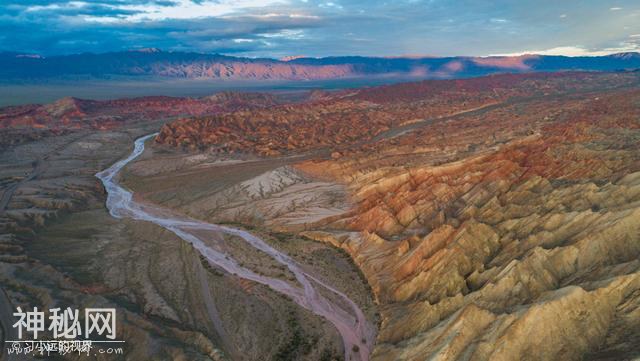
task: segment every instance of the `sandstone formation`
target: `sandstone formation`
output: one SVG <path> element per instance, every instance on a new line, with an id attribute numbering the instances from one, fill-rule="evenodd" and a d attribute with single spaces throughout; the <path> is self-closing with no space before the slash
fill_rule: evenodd
<path id="1" fill-rule="evenodd" d="M 280 102 L 273 95 L 257 93 L 221 92 L 208 97 L 194 98 L 160 97 L 162 96 L 99 101 L 71 98 L 64 98 L 50 104 L 14 106 L 0 108 L 0 147 L 40 138 L 44 136 L 66 134 L 75 130 L 89 129 L 100 130 L 114 129 L 136 121 L 151 121 L 178 116 L 191 116 L 274 106 Z"/>
<path id="2" fill-rule="evenodd" d="M 126 357 L 141 359 L 149 349 L 155 359 L 298 359 L 321 360 L 340 358 L 340 341 L 332 327 L 264 287 L 212 269 L 193 249 L 152 225 L 112 220 L 101 205 L 105 199 L 92 174 L 123 155 L 132 137 L 157 129 L 151 118 L 165 113 L 182 117 L 163 126 L 154 146 L 123 172 L 121 181 L 145 202 L 156 203 L 195 218 L 250 229 L 350 296 L 379 327 L 372 360 L 625 360 L 640 357 L 640 95 L 638 73 L 568 73 L 562 74 L 500 75 L 475 79 L 421 82 L 334 92 L 316 92 L 301 104 L 276 104 L 269 96 L 220 94 L 208 99 L 176 101 L 174 114 L 149 99 L 97 102 L 68 99 L 26 113 L 47 115 L 40 133 L 33 131 L 18 145 L 9 145 L 2 153 L 2 183 L 0 257 L 0 297 L 5 293 L 12 304 L 115 304 L 126 312 L 121 329 L 138 345 Z M 289 274 L 230 237 L 226 249 L 254 271 L 295 283 Z M 7 133 L 37 122 L 17 108 L 3 109 Z M 142 122 L 123 122 L 95 133 L 132 104 L 144 104 L 126 114 Z M 349 257 L 363 274 L 355 271 Z"/>
<path id="3" fill-rule="evenodd" d="M 318 96 L 312 103 L 247 113 L 182 120 L 164 127 L 158 139 L 159 143 L 211 150 L 218 154 L 244 153 L 271 156 L 313 150 L 309 160 L 297 161 L 292 167 L 310 182 L 333 182 L 344 187 L 343 213 L 283 229 L 345 249 L 364 273 L 376 297 L 382 318 L 373 360 L 534 360 L 629 359 L 640 356 L 640 262 L 640 93 L 629 75 L 566 74 L 534 77 L 504 76 L 445 82 L 404 84 Z M 269 227 L 283 227 L 276 212 L 265 210 L 256 218 L 230 215 L 238 221 Z M 210 202 L 203 200 L 195 209 L 217 209 L 233 204 L 217 199 Z M 281 197 L 261 192 L 256 203 L 275 206 Z M 293 191 L 294 185 L 279 179 L 278 195 Z M 202 215 L 216 220 L 220 212 Z M 189 210 L 191 201 L 180 206 Z"/>
<path id="4" fill-rule="evenodd" d="M 202 117 L 180 119 L 164 126 L 156 140 L 158 143 L 195 150 L 205 150 L 223 153 L 255 153 L 266 156 L 272 156 L 330 148 L 337 149 L 366 142 L 378 137 L 389 137 L 382 132 L 399 130 L 394 129 L 427 119 L 434 120 L 463 112 L 478 111 L 509 101 L 517 101 L 523 98 L 541 97 L 600 89 L 613 88 L 638 83 L 637 75 L 626 73 L 616 74 L 563 73 L 557 74 L 501 75 L 466 80 L 427 81 L 359 90 L 349 90 L 319 97 L 312 93 L 311 101 L 300 104 L 287 104 L 276 107 L 219 114 Z"/>
<path id="5" fill-rule="evenodd" d="M 304 163 L 300 168 L 327 178 L 327 172 L 350 188 L 358 204 L 356 212 L 309 236 L 321 240 L 346 231 L 359 232 L 337 243 L 351 254 L 367 277 L 380 304 L 383 318 L 374 360 L 468 359 L 477 360 L 625 359 L 639 356 L 640 324 L 637 315 L 640 304 L 640 208 L 640 92 L 632 90 L 555 102 L 535 102 L 422 128 L 416 132 L 374 144 L 336 160 Z"/>

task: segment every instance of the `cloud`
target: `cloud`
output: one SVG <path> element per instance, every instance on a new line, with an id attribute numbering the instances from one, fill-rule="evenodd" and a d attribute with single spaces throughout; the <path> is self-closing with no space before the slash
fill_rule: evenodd
<path id="1" fill-rule="evenodd" d="M 456 1 L 424 0 L 150 0 L 4 0 L 0 2 L 0 50 L 50 55 L 78 52 L 102 52 L 144 47 L 154 47 L 170 50 L 207 52 L 226 52 L 239 55 L 280 57 L 303 53 L 310 56 L 347 55 L 365 55 L 388 56 L 401 54 L 478 55 L 532 52 L 574 54 L 596 54 L 623 49 L 637 49 L 636 38 L 628 34 L 640 34 L 640 4 L 635 0 L 616 0 L 615 7 L 625 11 L 609 11 L 595 0 L 524 0 L 515 2 L 510 0 L 462 0 Z"/>
<path id="2" fill-rule="evenodd" d="M 75 2 L 31 3 L 22 4 L 19 11 L 8 16 L 0 11 L 0 33 L 14 34 L 20 37 L 21 49 L 13 49 L 7 45 L 13 42 L 10 36 L 6 38 L 0 37 L 0 49 L 48 54 L 90 51 L 121 50 L 144 47 L 157 47 L 169 50 L 180 50 L 210 52 L 247 53 L 256 52 L 273 47 L 274 40 L 266 40 L 270 37 L 278 38 L 277 42 L 282 43 L 301 38 L 304 29 L 316 27 L 323 21 L 320 16 L 297 11 L 279 11 L 273 6 L 266 8 L 269 12 L 253 7 L 257 1 L 219 1 L 211 8 L 211 1 L 203 1 L 199 4 L 189 5 L 184 1 L 176 2 L 128 3 L 111 1 L 107 4 L 98 1 L 88 2 Z M 207 6 L 209 13 L 190 14 L 195 8 L 191 6 Z M 27 31 L 47 27 L 47 32 Z M 272 4 L 284 2 L 273 0 Z M 184 12 L 173 12 L 178 9 Z"/>
<path id="3" fill-rule="evenodd" d="M 590 49 L 580 46 L 564 46 L 541 50 L 526 50 L 521 52 L 502 54 L 497 54 L 494 56 L 522 56 L 531 54 L 542 55 L 554 55 L 577 56 L 600 56 L 613 54 L 617 53 L 632 52 L 640 51 L 640 47 L 638 44 L 628 43 L 623 43 L 618 47 L 600 49 Z"/>
<path id="4" fill-rule="evenodd" d="M 234 13 L 248 9 L 260 7 L 267 7 L 285 3 L 284 0 L 228 0 L 202 1 L 194 2 L 190 0 L 179 0 L 172 6 L 165 6 L 157 4 L 112 5 L 115 9 L 135 11 L 132 15 L 120 18 L 119 20 L 131 22 L 176 19 L 192 19 L 212 17 L 217 17 Z"/>

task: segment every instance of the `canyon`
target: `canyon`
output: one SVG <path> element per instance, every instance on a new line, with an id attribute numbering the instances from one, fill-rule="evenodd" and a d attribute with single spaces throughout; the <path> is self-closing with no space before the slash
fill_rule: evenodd
<path id="1" fill-rule="evenodd" d="M 2 163 L 0 291 L 13 306 L 72 304 L 114 306 L 124 315 L 118 325 L 128 342 L 125 359 L 152 357 L 157 359 L 310 360 L 370 359 L 375 360 L 616 360 L 640 358 L 640 73 L 633 71 L 500 74 L 468 79 L 432 80 L 335 91 L 317 91 L 290 99 L 269 94 L 229 92 L 202 98 L 153 97 L 105 101 L 93 101 L 67 98 L 51 104 L 0 108 Z M 311 286 L 328 309 L 359 309 L 362 317 L 350 327 L 365 331 L 361 337 L 347 337 L 332 312 L 314 312 L 296 297 Z M 157 131 L 126 160 L 134 140 Z M 312 60 L 297 59 L 288 62 L 311 65 Z"/>

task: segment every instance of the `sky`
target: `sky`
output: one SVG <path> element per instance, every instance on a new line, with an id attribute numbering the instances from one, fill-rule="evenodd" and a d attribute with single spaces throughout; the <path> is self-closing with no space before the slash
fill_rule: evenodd
<path id="1" fill-rule="evenodd" d="M 41 54 L 46 56 L 86 52 L 98 53 L 151 47 L 169 51 L 189 51 L 255 57 L 311 56 L 315 57 L 349 55 L 378 56 L 448 56 L 459 55 L 478 56 L 532 53 L 570 55 L 596 55 L 640 50 L 640 0 L 510 0 L 392 0 L 386 1 L 364 0 L 144 0 L 0 0 L 0 51 Z"/>

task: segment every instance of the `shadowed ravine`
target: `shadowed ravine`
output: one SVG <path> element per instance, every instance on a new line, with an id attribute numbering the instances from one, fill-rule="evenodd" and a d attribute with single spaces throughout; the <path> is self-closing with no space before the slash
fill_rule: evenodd
<path id="1" fill-rule="evenodd" d="M 171 231 L 179 237 L 193 245 L 211 264 L 239 277 L 263 284 L 289 297 L 299 305 L 326 319 L 334 325 L 342 337 L 345 349 L 345 360 L 368 360 L 375 337 L 375 329 L 367 320 L 358 306 L 344 294 L 304 271 L 293 259 L 270 246 L 261 239 L 243 230 L 208 223 L 175 215 L 170 211 L 159 207 L 142 204 L 135 201 L 132 192 L 120 186 L 114 178 L 122 168 L 144 152 L 144 142 L 158 133 L 154 133 L 135 140 L 133 152 L 126 158 L 117 162 L 109 168 L 96 174 L 103 184 L 108 194 L 106 204 L 112 216 L 116 218 L 128 217 L 132 219 L 151 222 Z M 263 276 L 241 266 L 229 255 L 222 252 L 202 239 L 203 231 L 218 232 L 240 237 L 251 246 L 267 254 L 278 262 L 286 266 L 295 276 L 300 285 L 294 285 L 280 279 Z M 325 288 L 341 298 L 352 310 L 346 310 L 320 293 L 318 287 Z M 354 353 L 354 349 L 360 350 Z"/>

